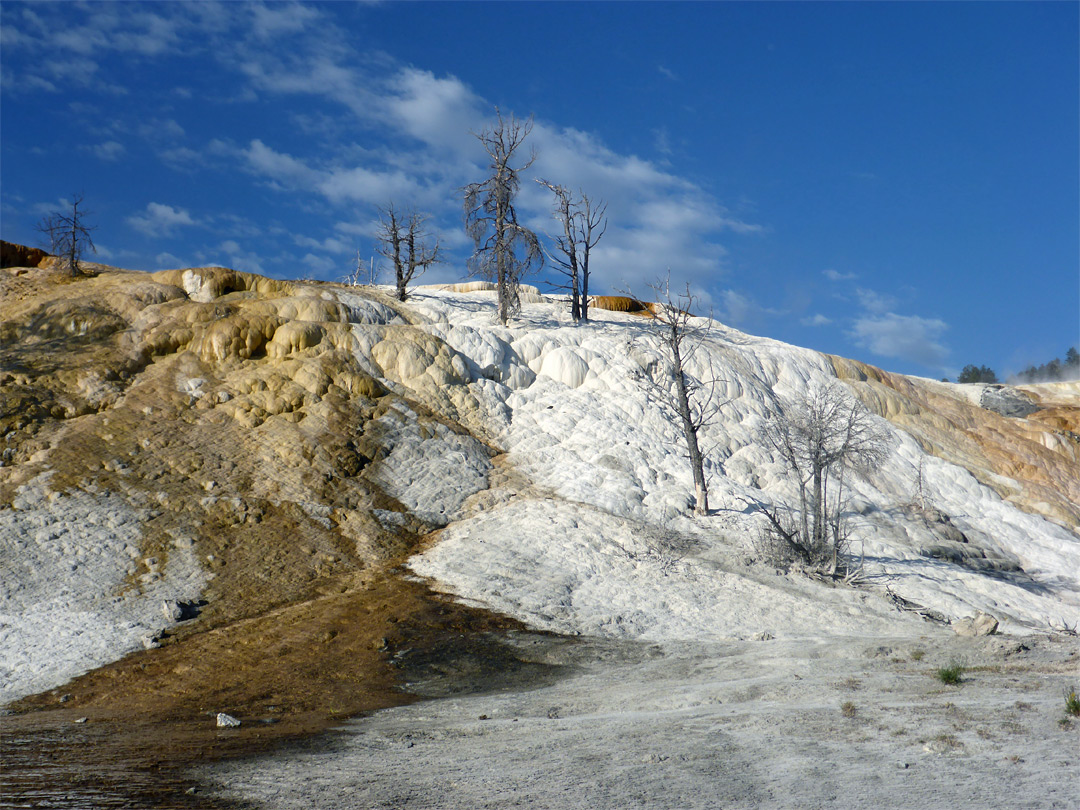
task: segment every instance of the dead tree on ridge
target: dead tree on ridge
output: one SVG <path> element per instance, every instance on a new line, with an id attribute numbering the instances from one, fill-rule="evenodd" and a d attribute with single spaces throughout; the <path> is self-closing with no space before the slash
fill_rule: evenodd
<path id="1" fill-rule="evenodd" d="M 408 296 L 407 285 L 415 278 L 423 274 L 428 267 L 441 261 L 439 240 L 436 236 L 433 247 L 428 246 L 429 236 L 423 226 L 428 217 L 411 210 L 403 214 L 391 203 L 384 209 L 380 209 L 380 223 L 376 235 L 379 245 L 377 252 L 391 261 L 394 267 L 397 299 L 405 302 Z"/>
<path id="2" fill-rule="evenodd" d="M 712 422 L 726 402 L 720 402 L 718 385 L 723 381 L 711 376 L 704 380 L 695 378 L 685 370 L 709 334 L 711 320 L 702 323 L 691 314 L 694 298 L 687 283 L 685 292 L 673 297 L 670 290 L 669 279 L 663 279 L 650 286 L 658 298 L 652 309 L 653 319 L 668 366 L 663 380 L 646 378 L 646 384 L 661 406 L 676 414 L 680 423 L 694 480 L 695 494 L 695 512 L 700 515 L 708 514 L 708 488 L 704 470 L 704 458 L 699 435 L 703 428 Z"/>
<path id="3" fill-rule="evenodd" d="M 50 213 L 39 222 L 36 228 L 45 237 L 50 253 L 60 258 L 73 277 L 80 273 L 80 262 L 85 249 L 89 248 L 93 252 L 97 252 L 89 232 L 96 228 L 85 224 L 84 218 L 88 216 L 88 212 L 78 210 L 84 199 L 83 193 L 73 194 L 70 214 L 57 212 Z"/>
<path id="4" fill-rule="evenodd" d="M 520 187 L 520 172 L 531 166 L 536 156 L 534 152 L 524 165 L 515 167 L 510 163 L 532 129 L 532 119 L 522 122 L 512 115 L 506 120 L 496 108 L 497 124 L 475 135 L 488 154 L 490 175 L 485 181 L 468 185 L 464 190 L 464 214 L 466 231 L 473 240 L 475 249 L 467 264 L 473 273 L 495 281 L 497 287 L 499 320 L 504 326 L 512 315 L 520 309 L 519 291 L 521 278 L 533 269 L 537 269 L 543 264 L 543 252 L 536 234 L 519 223 L 513 201 Z"/>
<path id="5" fill-rule="evenodd" d="M 571 314 L 575 321 L 588 320 L 588 292 L 590 256 L 592 250 L 606 231 L 607 223 L 605 216 L 606 204 L 601 201 L 595 204 L 584 192 L 578 201 L 573 200 L 568 188 L 537 178 L 538 183 L 552 191 L 555 196 L 554 217 L 562 225 L 563 233 L 554 239 L 559 255 L 549 256 L 562 273 L 568 277 L 571 297 Z"/>

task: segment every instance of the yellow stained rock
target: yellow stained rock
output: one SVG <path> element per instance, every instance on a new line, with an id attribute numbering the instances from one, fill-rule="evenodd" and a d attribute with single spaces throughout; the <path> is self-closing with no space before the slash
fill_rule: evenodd
<path id="1" fill-rule="evenodd" d="M 926 451 L 969 469 L 980 481 L 1025 510 L 1039 514 L 1073 528 L 1080 526 L 1080 401 L 1080 383 L 1062 383 L 1022 388 L 1036 398 L 1042 409 L 1025 418 L 1006 417 L 973 403 L 955 386 L 893 374 L 850 359 L 828 356 L 838 378 L 848 383 L 867 407 L 915 437 Z"/>
<path id="2" fill-rule="evenodd" d="M 282 359 L 290 355 L 319 345 L 326 332 L 320 324 L 301 321 L 290 321 L 281 325 L 275 332 L 273 338 L 266 346 L 267 357 L 271 359 Z"/>

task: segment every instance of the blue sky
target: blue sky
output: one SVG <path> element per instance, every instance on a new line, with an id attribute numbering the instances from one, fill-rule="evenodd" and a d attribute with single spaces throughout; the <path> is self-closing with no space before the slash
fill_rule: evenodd
<path id="1" fill-rule="evenodd" d="M 539 154 L 519 197 L 519 215 L 540 232 L 554 232 L 549 195 L 530 180 L 538 175 L 607 200 L 610 225 L 594 256 L 593 291 L 640 290 L 670 268 L 674 282 L 688 281 L 717 318 L 741 329 L 907 373 L 952 377 L 967 363 L 991 365 L 1000 375 L 1061 355 L 1080 338 L 1080 69 L 1078 3 L 384 3 L 19 3 L 1 3 L 0 230 L 6 240 L 36 244 L 35 222 L 80 190 L 93 213 L 101 262 L 143 270 L 216 263 L 279 277 L 341 278 L 371 247 L 377 207 L 391 200 L 429 213 L 451 260 L 423 280 L 460 279 L 470 247 L 461 225 L 461 186 L 484 178 L 484 153 L 471 133 L 491 122 L 494 107 L 535 119 L 530 142 Z"/>

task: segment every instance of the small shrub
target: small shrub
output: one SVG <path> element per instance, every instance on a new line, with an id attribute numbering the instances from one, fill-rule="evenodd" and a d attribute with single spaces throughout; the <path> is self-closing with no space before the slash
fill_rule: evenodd
<path id="1" fill-rule="evenodd" d="M 857 716 L 857 709 L 854 703 L 850 701 L 846 701 L 841 706 L 841 712 L 842 716 L 849 719 Z"/>
<path id="2" fill-rule="evenodd" d="M 918 662 L 922 661 L 925 656 L 925 651 L 921 649 L 916 649 L 911 652 L 910 656 L 912 661 Z"/>
<path id="3" fill-rule="evenodd" d="M 1080 716 L 1080 697 L 1078 697 L 1076 688 L 1066 690 L 1064 697 L 1065 707 L 1066 714 L 1075 717 Z"/>
<path id="4" fill-rule="evenodd" d="M 943 683 L 949 685 L 956 685 L 962 683 L 962 678 L 965 668 L 962 663 L 953 660 L 949 665 L 939 668 L 936 673 L 936 677 Z"/>

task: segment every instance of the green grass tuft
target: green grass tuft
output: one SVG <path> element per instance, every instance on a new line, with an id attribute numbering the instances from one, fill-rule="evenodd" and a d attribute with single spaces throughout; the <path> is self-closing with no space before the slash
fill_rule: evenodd
<path id="1" fill-rule="evenodd" d="M 1066 690 L 1064 697 L 1066 714 L 1076 717 L 1080 715 L 1080 699 L 1075 688 Z"/>
<path id="2" fill-rule="evenodd" d="M 936 676 L 942 683 L 950 685 L 956 685 L 962 683 L 962 678 L 965 668 L 962 663 L 953 660 L 949 665 L 939 668 L 936 673 Z"/>

